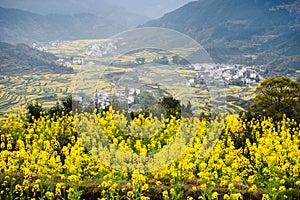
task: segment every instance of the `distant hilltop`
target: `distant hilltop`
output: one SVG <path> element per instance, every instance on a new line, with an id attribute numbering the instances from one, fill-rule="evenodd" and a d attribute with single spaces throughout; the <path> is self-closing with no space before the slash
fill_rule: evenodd
<path id="1" fill-rule="evenodd" d="M 199 0 L 188 4 L 172 12 L 165 14 L 162 18 L 145 23 L 142 27 L 161 27 L 174 29 L 188 35 L 200 42 L 216 62 L 221 63 L 238 63 L 250 65 L 264 65 L 268 68 L 267 73 L 268 76 L 277 75 L 286 75 L 293 74 L 296 70 L 300 70 L 300 25 L 299 21 L 300 15 L 300 0 L 284 0 L 280 1 L 262 0 L 208 0 Z"/>
<path id="2" fill-rule="evenodd" d="M 0 41 L 12 43 L 25 43 L 29 44 L 33 42 L 40 41 L 63 40 L 71 40 L 101 38 L 105 38 L 136 26 L 140 23 L 145 22 L 145 18 L 140 20 L 138 19 L 130 19 L 135 17 L 128 13 L 129 16 L 122 16 L 124 21 L 128 21 L 128 23 L 121 20 L 118 20 L 108 16 L 104 17 L 93 14 L 86 13 L 72 14 L 55 14 L 43 15 L 29 12 L 17 9 L 0 7 Z"/>

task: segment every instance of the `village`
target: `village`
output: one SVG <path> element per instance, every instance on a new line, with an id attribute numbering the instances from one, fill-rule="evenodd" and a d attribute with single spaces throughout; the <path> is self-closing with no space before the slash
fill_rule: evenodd
<path id="1" fill-rule="evenodd" d="M 222 63 L 218 64 L 208 63 L 203 63 L 199 64 L 193 64 L 188 66 L 188 69 L 195 70 L 196 76 L 188 80 L 187 85 L 193 87 L 200 83 L 212 84 L 216 81 L 220 81 L 227 85 L 236 85 L 241 86 L 250 85 L 254 85 L 264 80 L 264 78 L 260 75 L 264 72 L 257 66 L 248 66 L 240 64 L 226 64 Z M 94 64 L 94 62 L 86 59 L 89 57 L 96 57 L 100 58 L 104 56 L 108 56 L 118 49 L 116 45 L 113 40 L 103 40 L 103 41 L 95 43 L 86 47 L 85 52 L 86 57 L 81 57 L 59 58 L 56 62 L 57 65 L 68 65 L 66 66 L 75 65 Z M 52 41 L 54 42 L 38 43 L 33 43 L 32 46 L 34 48 L 41 51 L 46 51 L 50 48 L 59 48 L 63 44 L 70 42 L 68 41 Z M 140 65 L 139 58 L 137 58 L 136 63 L 132 63 L 133 66 Z M 165 64 L 172 64 L 176 65 L 179 64 L 168 60 Z M 150 64 L 148 63 L 142 62 L 142 64 Z M 167 56 L 162 56 L 164 57 L 167 59 Z"/>
<path id="2" fill-rule="evenodd" d="M 152 65 L 150 64 L 174 65 L 174 70 L 179 67 L 192 72 L 190 76 L 183 79 L 184 83 L 187 87 L 197 88 L 201 89 L 203 85 L 210 86 L 221 86 L 233 85 L 240 86 L 255 85 L 264 80 L 264 79 L 261 75 L 263 72 L 262 68 L 255 66 L 248 66 L 240 64 L 223 64 L 205 63 L 187 64 L 179 63 L 174 61 L 174 56 L 170 58 L 165 55 L 161 55 L 166 62 L 162 63 L 158 63 L 156 62 L 160 57 L 145 62 L 144 58 L 141 63 L 141 57 L 139 57 L 134 61 L 127 63 L 125 67 L 130 68 L 138 67 L 143 64 Z M 155 96 L 155 91 L 149 89 L 143 88 L 128 87 L 124 90 L 118 89 L 115 93 L 110 95 L 103 90 L 96 91 L 95 96 L 90 98 L 84 97 L 80 97 L 80 95 L 76 95 L 73 97 L 84 105 L 89 106 L 90 104 L 97 105 L 98 108 L 102 110 L 109 106 L 111 102 L 116 100 L 122 104 L 126 105 L 129 109 L 132 107 L 142 107 L 141 102 L 138 101 L 139 98 L 144 98 L 144 96 Z M 110 56 L 117 48 L 116 44 L 111 40 L 104 40 L 87 46 L 84 51 L 86 56 L 65 58 L 60 58 L 56 60 L 56 65 L 65 65 L 69 66 L 76 65 L 95 64 L 92 59 L 97 58 L 101 58 L 105 56 Z M 41 43 L 34 43 L 32 47 L 40 51 L 46 51 L 50 48 L 59 48 L 61 44 L 67 43 L 69 41 L 53 41 L 55 42 Z M 112 75 L 113 71 L 111 71 Z"/>
<path id="3" fill-rule="evenodd" d="M 198 83 L 212 84 L 216 81 L 220 81 L 223 82 L 224 86 L 229 85 L 235 85 L 242 86 L 251 85 L 255 85 L 264 80 L 264 78 L 259 74 L 263 71 L 259 71 L 252 66 L 247 66 L 239 64 L 218 64 L 205 63 L 201 64 L 194 64 L 189 67 L 196 71 L 196 79 L 189 79 L 188 85 L 193 87 Z"/>

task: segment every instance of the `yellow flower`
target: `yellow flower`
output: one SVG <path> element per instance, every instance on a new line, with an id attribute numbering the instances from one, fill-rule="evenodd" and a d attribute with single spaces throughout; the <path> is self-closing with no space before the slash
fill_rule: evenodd
<path id="1" fill-rule="evenodd" d="M 217 192 L 213 192 L 212 197 L 213 200 L 218 199 L 218 193 Z"/>
<path id="2" fill-rule="evenodd" d="M 253 175 L 252 175 L 248 177 L 248 183 L 253 184 L 255 181 L 255 179 Z"/>
<path id="3" fill-rule="evenodd" d="M 168 190 L 167 192 L 166 190 L 162 192 L 163 198 L 164 199 L 169 199 L 169 197 Z"/>
<path id="4" fill-rule="evenodd" d="M 142 187 L 141 190 L 144 191 L 148 189 L 149 188 L 149 184 L 145 183 Z"/>
<path id="5" fill-rule="evenodd" d="M 197 187 L 196 186 L 192 186 L 192 189 L 194 192 L 197 191 Z"/>
<path id="6" fill-rule="evenodd" d="M 36 192 L 39 191 L 39 184 L 34 184 L 32 190 L 32 192 Z"/>
<path id="7" fill-rule="evenodd" d="M 160 181 L 156 181 L 156 185 L 159 186 L 163 183 Z"/>
<path id="8" fill-rule="evenodd" d="M 65 191 L 68 193 L 74 193 L 75 189 L 74 191 L 74 188 L 71 187 L 67 190 Z"/>
<path id="9" fill-rule="evenodd" d="M 268 194 L 263 194 L 262 200 L 270 200 L 271 199 Z"/>
<path id="10" fill-rule="evenodd" d="M 57 183 L 55 189 L 55 196 L 59 196 L 57 197 L 61 196 L 61 189 L 63 185 L 63 183 Z"/>
<path id="11" fill-rule="evenodd" d="M 71 182 L 78 182 L 79 181 L 79 177 L 76 175 L 70 175 L 70 177 L 69 175 L 67 179 Z"/>
<path id="12" fill-rule="evenodd" d="M 279 189 L 280 192 L 282 192 L 286 191 L 286 187 L 284 186 L 280 186 Z"/>
<path id="13" fill-rule="evenodd" d="M 134 197 L 134 192 L 132 191 L 128 191 L 127 194 L 127 199 L 133 199 Z"/>
<path id="14" fill-rule="evenodd" d="M 235 193 L 237 194 L 232 194 L 230 195 L 230 199 L 235 200 L 239 200 L 243 199 L 242 195 L 239 193 Z"/>
<path id="15" fill-rule="evenodd" d="M 228 188 L 229 190 L 233 190 L 235 187 L 233 183 L 229 183 L 231 184 L 228 184 Z"/>
<path id="16" fill-rule="evenodd" d="M 49 191 L 47 193 L 46 191 L 46 195 L 49 199 L 53 199 L 54 197 L 54 193 Z"/>
<path id="17" fill-rule="evenodd" d="M 248 190 L 250 193 L 255 192 L 257 190 L 257 186 L 255 184 L 251 186 Z"/>
<path id="18" fill-rule="evenodd" d="M 141 200 L 150 200 L 150 197 L 142 196 L 141 195 Z"/>
<path id="19" fill-rule="evenodd" d="M 15 190 L 17 193 L 22 192 L 23 188 L 21 185 L 18 184 L 15 186 Z"/>
<path id="20" fill-rule="evenodd" d="M 170 194 L 172 197 L 175 193 L 175 190 L 176 189 L 172 188 L 170 190 Z"/>
<path id="21" fill-rule="evenodd" d="M 101 184 L 101 188 L 102 187 L 104 188 L 109 187 L 109 183 L 105 181 L 104 180 Z"/>
<path id="22" fill-rule="evenodd" d="M 226 193 L 223 197 L 224 200 L 230 200 L 230 196 L 227 194 Z"/>
<path id="23" fill-rule="evenodd" d="M 202 191 L 206 191 L 207 185 L 206 184 L 202 184 L 201 183 L 200 188 Z"/>

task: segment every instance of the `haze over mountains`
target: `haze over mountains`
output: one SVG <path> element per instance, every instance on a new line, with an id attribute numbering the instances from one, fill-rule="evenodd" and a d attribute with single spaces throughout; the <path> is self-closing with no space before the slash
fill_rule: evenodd
<path id="1" fill-rule="evenodd" d="M 96 15 L 85 13 L 69 15 L 58 14 L 40 15 L 16 9 L 0 8 L 0 41 L 15 43 L 25 43 L 29 44 L 35 41 L 65 40 L 85 39 L 104 38 L 129 28 L 128 27 L 117 23 L 112 20 L 96 16 Z"/>
<path id="2" fill-rule="evenodd" d="M 123 15 L 126 19 L 126 14 L 145 16 L 152 19 L 160 17 L 164 14 L 175 9 L 180 7 L 186 3 L 193 0 L 150 0 L 152 1 L 146 0 L 86 0 L 85 1 L 79 0 L 17 0 L 0 0 L 0 6 L 8 8 L 15 8 L 44 15 L 47 14 L 69 14 L 80 13 L 84 12 L 91 13 L 101 16 L 108 16 L 113 17 L 114 14 L 117 19 L 123 20 L 119 17 Z"/>
<path id="3" fill-rule="evenodd" d="M 28 43 L 35 41 L 42 41 L 60 39 L 68 40 L 81 39 L 104 38 L 137 26 L 151 19 L 148 16 L 155 18 L 162 15 L 166 12 L 174 9 L 191 0 L 167 0 L 162 2 L 157 0 L 151 1 L 123 0 L 125 1 L 91 0 L 82 1 L 80 0 L 45 0 L 41 1 L 31 0 L 0 0 L 0 12 L 0 41 L 15 43 L 23 42 Z"/>
<path id="4" fill-rule="evenodd" d="M 118 5 L 121 6 L 125 8 L 131 12 L 136 13 L 140 15 L 144 15 L 150 18 L 157 18 L 162 17 L 164 13 L 170 12 L 176 9 L 193 0 L 109 0 L 109 4 L 110 3 L 114 5 Z"/>
<path id="5" fill-rule="evenodd" d="M 206 48 L 216 62 L 224 62 L 253 64 L 260 65 L 267 64 L 270 68 L 269 73 L 273 74 L 277 73 L 286 74 L 291 73 L 297 69 L 300 69 L 300 58 L 299 54 L 300 38 L 299 18 L 300 10 L 300 0 L 283 0 L 279 1 L 263 0 L 212 0 L 208 1 L 204 0 L 200 0 L 188 4 L 172 12 L 168 13 L 159 19 L 148 22 L 144 26 L 164 27 L 174 29 L 187 34 L 198 41 Z"/>
<path id="6" fill-rule="evenodd" d="M 147 17 L 130 12 L 125 9 L 121 7 L 112 5 L 108 3 L 104 0 L 87 0 L 83 1 L 75 0 L 45 0 L 41 1 L 31 0 L 3 0 L 0 2 L 0 6 L 7 8 L 14 8 L 19 9 L 24 11 L 36 13 L 42 15 L 56 14 L 65 15 L 69 15 L 87 13 L 95 15 L 105 20 L 112 21 L 116 24 L 122 25 L 128 27 L 133 27 L 146 21 L 149 20 Z"/>
<path id="7" fill-rule="evenodd" d="M 146 22 L 150 17 L 154 18 L 169 10 L 176 8 L 191 0 L 170 0 L 162 1 L 156 0 L 150 1 L 128 0 L 121 1 L 113 0 L 88 0 L 84 1 L 74 0 L 45 0 L 41 1 L 31 0 L 1 0 L 0 6 L 17 8 L 19 9 L 0 8 L 0 41 L 14 43 L 25 43 L 29 44 L 35 41 L 66 40 L 104 38 L 137 26 L 144 27 L 149 26 L 170 28 L 186 34 L 197 40 L 211 55 L 215 62 L 226 63 L 237 63 L 253 65 L 267 65 L 267 75 L 281 74 L 286 75 L 300 69 L 300 54 L 299 50 L 300 42 L 300 0 L 281 0 L 277 1 L 267 0 L 202 0 L 191 2 L 169 13 L 158 19 Z M 142 13 L 149 17 L 141 16 Z"/>
<path id="8" fill-rule="evenodd" d="M 81 1 L 75 0 L 45 0 L 41 1 L 29 0 L 2 0 L 0 3 L 1 8 L 0 13 L 0 40 L 13 43 L 17 43 L 21 42 L 30 43 L 33 41 L 42 41 L 59 39 L 68 40 L 81 39 L 104 38 L 122 31 L 132 28 L 149 20 L 147 17 L 132 13 L 123 8 L 111 5 L 102 0 L 98 1 L 94 0 Z"/>

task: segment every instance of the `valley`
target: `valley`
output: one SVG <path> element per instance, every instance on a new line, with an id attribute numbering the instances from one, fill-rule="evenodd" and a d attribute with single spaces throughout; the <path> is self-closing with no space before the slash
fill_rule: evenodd
<path id="1" fill-rule="evenodd" d="M 149 91 L 155 96 L 153 91 L 161 90 L 166 96 L 171 95 L 185 103 L 192 101 L 194 112 L 198 113 L 205 112 L 209 112 L 214 107 L 221 105 L 219 109 L 227 111 L 231 113 L 237 113 L 249 107 L 251 101 L 254 97 L 257 84 L 264 79 L 262 76 L 264 69 L 256 66 L 247 66 L 236 64 L 209 64 L 205 63 L 193 65 L 190 65 L 180 58 L 176 53 L 190 51 L 187 49 L 175 49 L 170 52 L 152 49 L 143 49 L 123 55 L 116 58 L 110 54 L 117 48 L 113 40 L 107 39 L 94 40 L 55 41 L 51 42 L 35 43 L 32 46 L 42 52 L 47 52 L 56 56 L 56 65 L 60 67 L 64 66 L 68 68 L 73 68 L 74 73 L 56 73 L 49 71 L 34 71 L 29 74 L 2 74 L 0 83 L 1 91 L 1 100 L 0 111 L 1 115 L 10 111 L 11 107 L 23 106 L 32 101 L 39 101 L 44 107 L 51 107 L 59 100 L 66 98 L 69 94 L 85 96 L 92 100 L 97 95 L 97 91 L 105 91 L 111 99 L 116 93 L 125 93 L 126 91 L 139 89 Z M 214 87 L 208 88 L 214 84 L 209 77 L 210 71 L 215 69 L 222 75 L 222 79 L 220 91 Z M 211 95 L 219 92 L 226 96 L 226 103 L 217 101 L 225 101 Z M 127 93 L 125 99 L 134 99 L 131 92 L 131 96 Z M 163 98 L 159 94 L 157 98 Z"/>

